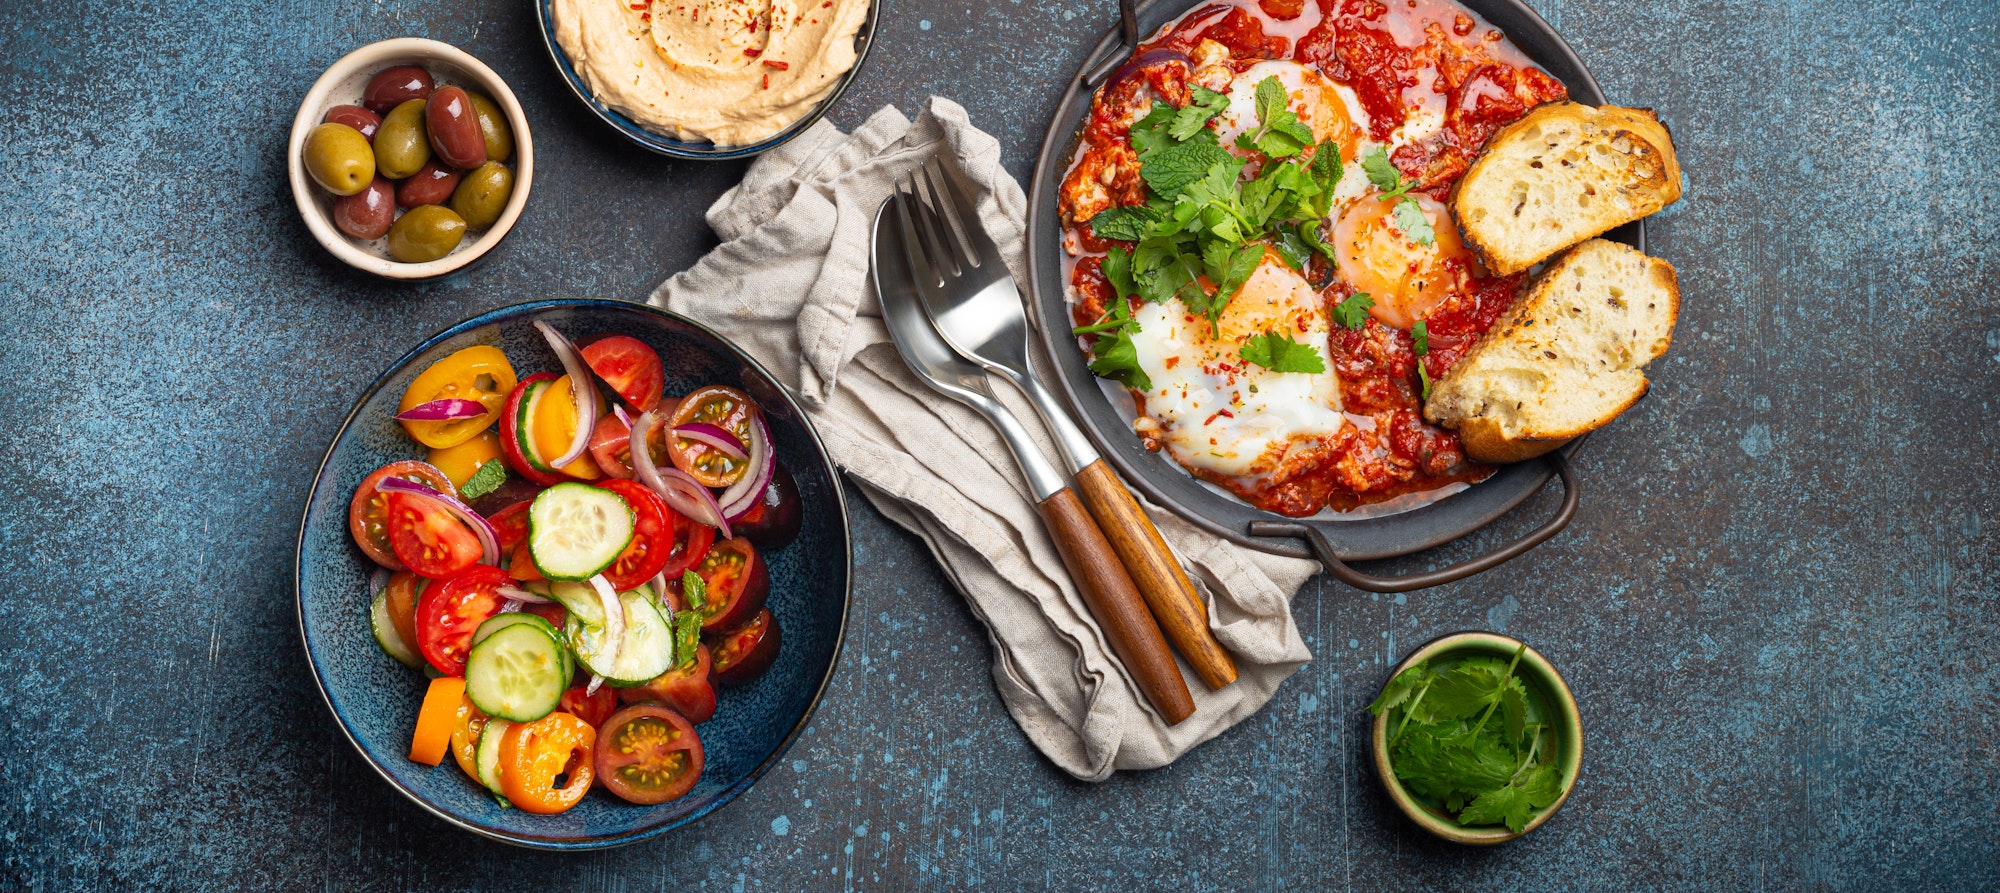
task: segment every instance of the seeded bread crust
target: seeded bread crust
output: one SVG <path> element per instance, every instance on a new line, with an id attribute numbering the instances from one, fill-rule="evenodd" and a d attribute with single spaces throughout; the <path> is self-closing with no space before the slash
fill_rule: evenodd
<path id="1" fill-rule="evenodd" d="M 1453 191 L 1449 207 L 1465 240 L 1488 269 L 1504 275 L 1520 272 L 1564 249 L 1662 209 L 1681 197 L 1681 173 L 1668 130 L 1651 110 L 1610 106 L 1596 108 L 1572 102 L 1542 104 L 1518 121 L 1494 133 Z"/>
<path id="2" fill-rule="evenodd" d="M 1515 462 L 1539 456 L 1611 421 L 1645 394 L 1649 386 L 1642 367 L 1668 350 L 1678 312 L 1679 292 L 1676 272 L 1668 262 L 1647 256 L 1623 244 L 1593 238 L 1559 258 L 1475 346 L 1436 383 L 1423 409 L 1430 422 L 1457 430 L 1468 456 L 1483 462 Z"/>

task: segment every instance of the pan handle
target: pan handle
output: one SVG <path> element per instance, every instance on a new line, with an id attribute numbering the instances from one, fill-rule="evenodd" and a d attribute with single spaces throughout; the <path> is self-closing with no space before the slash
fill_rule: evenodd
<path id="1" fill-rule="evenodd" d="M 1448 567 L 1409 576 L 1377 576 L 1363 573 L 1340 559 L 1331 543 L 1318 527 L 1297 522 L 1254 521 L 1249 524 L 1248 532 L 1254 536 L 1283 536 L 1304 538 L 1325 569 L 1336 578 L 1358 589 L 1376 592 L 1402 592 L 1441 585 L 1488 570 L 1524 553 L 1560 532 L 1573 518 L 1579 503 L 1579 487 L 1568 461 L 1560 451 L 1552 451 L 1543 457 L 1562 482 L 1565 495 L 1560 508 L 1552 519 L 1520 539 L 1497 550 Z"/>
<path id="2" fill-rule="evenodd" d="M 1137 0 L 1119 0 L 1121 43 L 1110 56 L 1101 62 L 1094 62 L 1085 66 L 1082 82 L 1085 87 L 1094 88 L 1100 84 L 1122 65 L 1126 57 L 1138 47 L 1139 39 L 1136 5 Z"/>

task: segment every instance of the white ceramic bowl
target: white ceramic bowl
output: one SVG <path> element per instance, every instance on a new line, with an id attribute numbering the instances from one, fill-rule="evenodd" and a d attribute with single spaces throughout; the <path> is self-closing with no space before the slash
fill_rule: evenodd
<path id="1" fill-rule="evenodd" d="M 528 124 L 516 96 L 490 68 L 462 50 L 441 42 L 419 38 L 396 38 L 364 46 L 339 59 L 316 81 L 303 100 L 295 118 L 288 145 L 289 179 L 295 202 L 309 230 L 324 248 L 349 266 L 394 280 L 424 280 L 446 275 L 474 263 L 496 247 L 517 221 L 528 199 L 533 176 L 533 144 Z M 513 193 L 498 221 L 486 231 L 468 232 L 460 245 L 442 259 L 423 263 L 405 263 L 394 260 L 387 251 L 386 238 L 365 242 L 348 237 L 333 225 L 331 215 L 335 197 L 317 185 L 305 171 L 302 158 L 305 137 L 331 107 L 346 104 L 359 105 L 364 87 L 377 72 L 400 63 L 425 66 L 440 85 L 454 84 L 478 90 L 490 97 L 501 109 L 514 133 L 515 153 L 507 163 L 515 170 Z"/>

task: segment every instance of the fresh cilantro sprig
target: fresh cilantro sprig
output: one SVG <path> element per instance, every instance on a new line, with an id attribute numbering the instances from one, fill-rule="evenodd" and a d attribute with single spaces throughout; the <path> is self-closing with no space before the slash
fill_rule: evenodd
<path id="1" fill-rule="evenodd" d="M 1425 320 L 1419 319 L 1413 323 L 1410 330 L 1413 340 L 1413 351 L 1423 399 L 1428 399 L 1432 386 L 1424 359 L 1429 351 L 1427 324 Z"/>
<path id="2" fill-rule="evenodd" d="M 1359 330 L 1364 326 L 1368 317 L 1368 311 L 1375 303 L 1367 293 L 1357 292 L 1336 305 L 1333 310 L 1333 315 L 1336 322 L 1349 330 Z"/>
<path id="3" fill-rule="evenodd" d="M 1362 166 L 1371 184 L 1382 191 L 1379 201 L 1396 201 L 1393 213 L 1396 224 L 1413 242 L 1427 247 L 1435 244 L 1435 231 L 1418 202 L 1406 194 L 1416 185 L 1414 181 L 1405 181 L 1384 150 L 1379 145 L 1362 158 Z"/>
<path id="4" fill-rule="evenodd" d="M 1095 374 L 1143 391 L 1151 390 L 1150 379 L 1138 363 L 1136 348 L 1130 336 L 1138 330 L 1138 322 L 1131 317 L 1128 299 L 1137 289 L 1132 277 L 1130 253 L 1114 245 L 1101 261 L 1100 270 L 1113 287 L 1114 295 L 1102 317 L 1094 323 L 1073 328 L 1073 334 L 1080 336 L 1096 335 L 1092 351 L 1093 358 L 1090 367 Z"/>
<path id="5" fill-rule="evenodd" d="M 1240 358 L 1275 372 L 1286 373 L 1296 372 L 1318 374 L 1326 371 L 1325 362 L 1317 350 L 1310 345 L 1301 343 L 1282 333 L 1268 331 L 1250 338 L 1241 349 Z"/>
<path id="6" fill-rule="evenodd" d="M 1454 814 L 1461 825 L 1503 824 L 1519 833 L 1536 813 L 1562 796 L 1562 780 L 1551 735 L 1537 708 L 1528 699 L 1525 684 L 1514 673 L 1525 647 L 1505 663 L 1493 657 L 1470 657 L 1441 668 L 1423 662 L 1395 676 L 1368 710 L 1388 719 L 1390 760 L 1393 773 L 1409 790 Z"/>

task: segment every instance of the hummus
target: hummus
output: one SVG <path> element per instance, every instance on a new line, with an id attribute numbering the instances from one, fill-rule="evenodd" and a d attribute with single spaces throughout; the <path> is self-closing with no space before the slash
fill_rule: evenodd
<path id="1" fill-rule="evenodd" d="M 683 140 L 705 140 L 725 146 L 750 144 L 774 135 L 812 110 L 856 63 L 855 38 L 868 13 L 870 0 L 551 0 L 556 37 L 581 80 L 599 101 L 648 129 Z"/>

